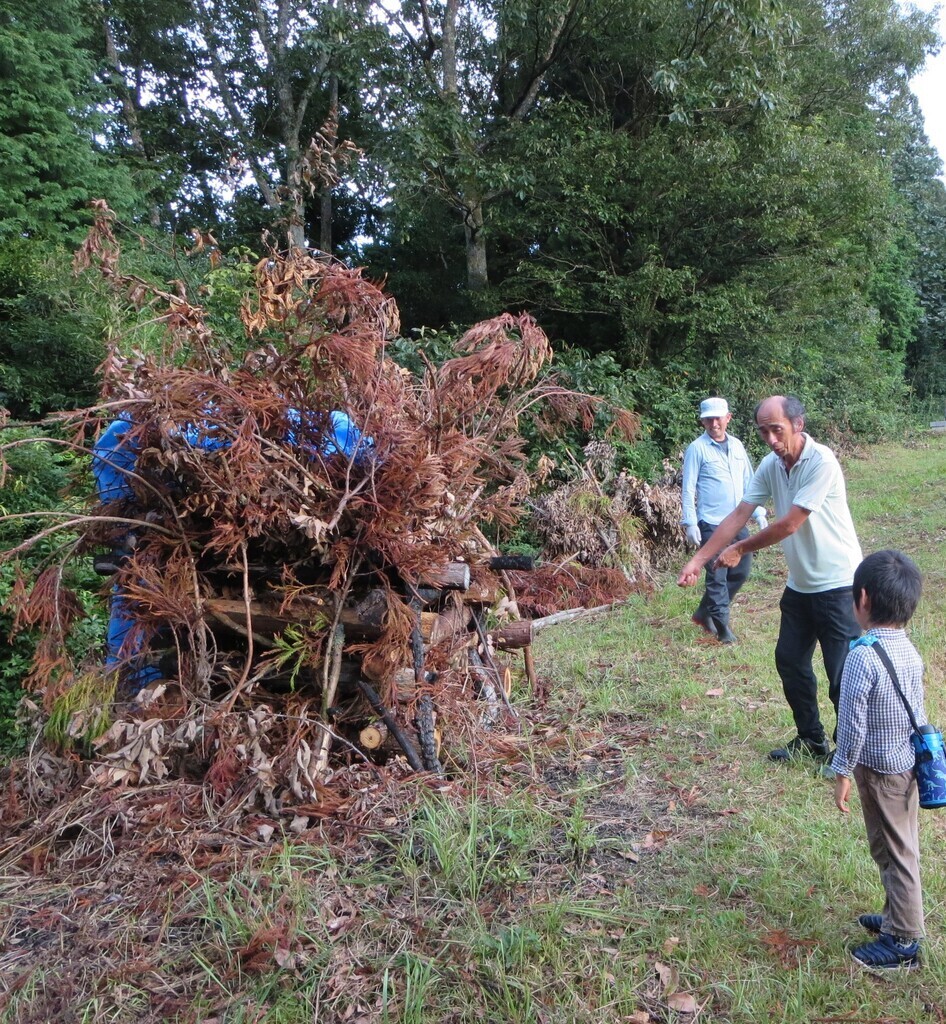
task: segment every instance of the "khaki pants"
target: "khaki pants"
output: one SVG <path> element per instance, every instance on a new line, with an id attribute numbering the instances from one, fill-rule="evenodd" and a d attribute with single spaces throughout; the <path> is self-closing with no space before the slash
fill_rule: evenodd
<path id="1" fill-rule="evenodd" d="M 871 854 L 879 869 L 886 896 L 883 912 L 882 932 L 908 939 L 918 939 L 924 935 L 924 920 L 919 865 L 918 813 L 918 789 L 913 771 L 894 774 L 883 774 L 859 764 L 853 771 L 862 807 Z"/>

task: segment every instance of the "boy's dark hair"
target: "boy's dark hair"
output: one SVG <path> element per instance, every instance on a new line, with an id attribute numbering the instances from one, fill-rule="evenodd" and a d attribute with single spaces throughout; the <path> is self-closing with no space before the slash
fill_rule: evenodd
<path id="1" fill-rule="evenodd" d="M 920 599 L 922 588 L 922 576 L 915 562 L 900 550 L 886 549 L 867 556 L 856 569 L 853 580 L 853 595 L 855 603 L 859 604 L 865 591 L 870 600 L 870 617 L 872 622 L 881 625 L 906 625 L 912 617 Z"/>

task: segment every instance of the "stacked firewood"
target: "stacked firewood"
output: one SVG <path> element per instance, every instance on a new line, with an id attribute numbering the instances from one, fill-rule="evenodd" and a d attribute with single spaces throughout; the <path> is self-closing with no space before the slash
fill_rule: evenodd
<path id="1" fill-rule="evenodd" d="M 505 570 L 526 571 L 532 562 L 528 559 L 491 556 L 474 565 L 460 560 L 421 576 L 416 586 L 404 588 L 414 620 L 409 645 L 410 661 L 386 673 L 360 657 L 365 643 L 381 638 L 393 595 L 390 588 L 374 585 L 367 574 L 340 605 L 330 588 L 310 588 L 286 605 L 277 587 L 258 581 L 248 602 L 225 585 L 204 602 L 220 654 L 229 648 L 244 651 L 248 637 L 254 639 L 259 658 L 249 676 L 264 681 L 269 691 L 289 686 L 300 695 L 308 693 L 320 701 L 326 719 L 350 749 L 356 747 L 376 759 L 393 754 L 404 756 L 413 768 L 440 771 L 443 734 L 438 706 L 451 688 L 444 684 L 450 679 L 458 690 L 479 703 L 479 725 L 487 729 L 515 714 L 510 703 L 513 675 L 508 652 L 526 650 L 526 671 L 533 633 L 531 619 L 510 619 Z M 285 638 L 304 635 L 305 629 L 323 630 L 331 619 L 336 638 L 319 664 L 295 665 Z M 316 765 L 323 770 L 330 743 L 319 743 Z"/>

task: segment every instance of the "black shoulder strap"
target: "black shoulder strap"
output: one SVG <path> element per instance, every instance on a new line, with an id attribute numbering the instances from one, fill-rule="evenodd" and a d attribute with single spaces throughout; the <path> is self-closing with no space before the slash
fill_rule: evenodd
<path id="1" fill-rule="evenodd" d="M 920 728 L 917 722 L 913 711 L 901 688 L 897 674 L 891 659 L 883 647 L 879 643 L 875 643 L 870 646 L 882 661 L 906 710 L 913 729 L 915 733 L 920 733 Z"/>

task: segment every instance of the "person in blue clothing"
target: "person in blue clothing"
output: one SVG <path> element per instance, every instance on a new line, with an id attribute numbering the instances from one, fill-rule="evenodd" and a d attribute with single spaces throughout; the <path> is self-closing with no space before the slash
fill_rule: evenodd
<path id="1" fill-rule="evenodd" d="M 134 498 L 133 479 L 139 453 L 129 434 L 133 425 L 132 414 L 123 413 L 111 423 L 94 444 L 92 450 L 92 471 L 99 500 L 103 504 Z M 129 689 L 135 692 L 163 676 L 159 669 L 143 662 L 142 639 L 132 635 L 135 619 L 132 605 L 117 584 L 112 589 L 106 644 L 106 668 L 122 669 Z M 331 411 L 327 430 L 323 429 L 317 445 L 313 448 L 304 439 L 305 434 L 316 432 L 319 425 L 314 414 L 290 408 L 286 414 L 285 442 L 292 447 L 298 445 L 311 454 L 331 455 L 338 452 L 349 458 L 358 458 L 361 450 L 372 446 L 371 439 L 363 436 L 350 418 L 343 411 Z M 211 422 L 198 424 L 184 424 L 178 435 L 190 446 L 208 451 L 229 447 L 230 440 L 220 435 Z M 114 572 L 123 558 L 129 556 L 133 543 L 133 535 L 129 535 L 122 546 L 116 548 L 107 558 L 95 560 L 100 571 Z"/>
<path id="2" fill-rule="evenodd" d="M 107 504 L 135 497 L 130 478 L 136 467 L 138 451 L 127 436 L 132 426 L 131 414 L 124 413 L 111 423 L 93 445 L 91 469 L 100 503 Z M 126 683 L 133 692 L 163 677 L 157 666 L 144 664 L 141 658 L 142 640 L 129 637 L 135 622 L 132 606 L 116 583 L 112 588 L 106 639 L 106 669 L 125 670 Z M 111 574 L 116 571 L 122 559 L 130 553 L 132 537 L 129 533 L 122 545 L 113 550 L 107 557 L 94 560 L 97 571 Z"/>
<path id="3" fill-rule="evenodd" d="M 752 476 L 753 467 L 740 440 L 727 432 L 731 416 L 727 401 L 720 397 L 708 397 L 700 404 L 699 416 L 705 432 L 687 447 L 684 460 L 682 489 L 683 523 L 688 543 L 697 549 L 709 541 L 717 527 L 742 500 L 745 487 Z M 748 552 L 735 566 L 729 567 L 712 562 L 706 565 L 704 594 L 692 617 L 693 622 L 724 644 L 731 644 L 737 640 L 730 627 L 730 612 L 732 600 L 749 577 L 753 556 Z M 767 526 L 766 510 L 760 506 L 753 512 L 760 530 Z M 748 529 L 743 527 L 736 539 L 741 540 L 749 536 Z"/>

